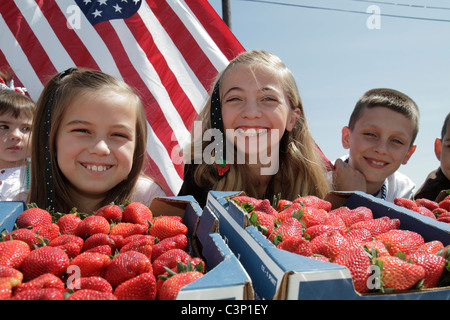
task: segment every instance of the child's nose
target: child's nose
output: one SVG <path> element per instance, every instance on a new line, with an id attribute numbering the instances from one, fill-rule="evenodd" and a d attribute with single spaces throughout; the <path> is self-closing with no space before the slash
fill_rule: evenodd
<path id="1" fill-rule="evenodd" d="M 20 129 L 21 128 L 15 128 L 11 130 L 10 135 L 10 139 L 13 140 L 18 140 L 22 139 L 23 135 L 23 134 Z"/>
<path id="2" fill-rule="evenodd" d="M 379 139 L 375 145 L 374 148 L 375 151 L 379 153 L 385 153 L 387 150 L 387 142 L 381 139 Z"/>
<path id="3" fill-rule="evenodd" d="M 260 107 L 256 101 L 247 101 L 241 114 L 242 117 L 250 119 L 261 117 L 261 112 Z"/>
<path id="4" fill-rule="evenodd" d="M 108 143 L 103 139 L 101 139 L 94 142 L 90 149 L 90 152 L 93 153 L 100 155 L 107 155 L 110 153 L 110 149 Z"/>

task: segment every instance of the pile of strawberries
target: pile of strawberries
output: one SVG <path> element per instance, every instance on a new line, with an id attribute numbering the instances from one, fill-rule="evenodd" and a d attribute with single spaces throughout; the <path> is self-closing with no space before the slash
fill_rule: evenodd
<path id="1" fill-rule="evenodd" d="M 199 258 L 191 257 L 188 253 L 187 228 L 181 217 L 171 216 L 161 216 L 155 217 L 148 207 L 137 201 L 122 207 L 113 204 L 103 207 L 93 214 L 84 216 L 74 212 L 56 217 L 45 210 L 38 208 L 30 208 L 22 212 L 16 220 L 16 227 L 12 232 L 4 234 L 0 246 L 0 300 L 152 300 L 156 299 L 165 300 L 175 299 L 179 290 L 185 285 L 203 276 L 206 264 Z"/>
<path id="2" fill-rule="evenodd" d="M 394 201 L 395 204 L 429 217 L 436 220 L 447 223 L 450 223 L 450 195 L 447 195 L 442 201 L 438 202 L 423 198 L 414 200 L 402 198 L 396 198 Z"/>
<path id="3" fill-rule="evenodd" d="M 446 256 L 450 250 L 439 241 L 425 242 L 420 233 L 400 229 L 400 220 L 387 217 L 374 218 L 371 209 L 363 206 L 353 209 L 344 206 L 333 210 L 330 202 L 313 196 L 300 197 L 292 201 L 277 199 L 273 204 L 267 199 L 257 199 L 246 196 L 237 196 L 230 199 L 243 209 L 249 216 L 250 223 L 256 226 L 277 248 L 312 258 L 346 266 L 350 271 L 355 289 L 360 294 L 376 292 L 383 293 L 448 285 L 447 278 L 450 268 Z"/>

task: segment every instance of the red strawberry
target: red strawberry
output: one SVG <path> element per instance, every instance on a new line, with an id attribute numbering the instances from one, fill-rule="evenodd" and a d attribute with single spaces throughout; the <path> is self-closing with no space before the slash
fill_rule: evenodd
<path id="1" fill-rule="evenodd" d="M 114 288 L 126 281 L 140 274 L 145 273 L 152 272 L 152 267 L 151 260 L 147 258 L 144 254 L 132 250 L 119 254 L 113 258 L 110 264 L 107 268 L 105 272 L 105 278 Z"/>
<path id="2" fill-rule="evenodd" d="M 14 294 L 11 300 L 64 300 L 64 296 L 62 292 L 60 290 L 53 288 L 45 288 L 43 289 L 35 289 L 25 290 L 18 293 Z"/>
<path id="3" fill-rule="evenodd" d="M 382 287 L 384 290 L 389 288 L 395 291 L 399 291 L 411 289 L 413 286 L 425 277 L 425 271 L 423 267 L 405 261 L 395 256 L 388 256 L 386 255 L 378 258 L 377 257 L 376 264 L 380 269 L 381 281 L 383 285 Z"/>
<path id="4" fill-rule="evenodd" d="M 150 209 L 145 205 L 139 202 L 132 202 L 125 207 L 123 211 L 123 220 L 126 222 L 145 225 L 145 226 L 149 226 L 149 224 L 153 219 L 153 215 Z"/>
<path id="5" fill-rule="evenodd" d="M 5 277 L 0 277 L 0 301 L 5 300 L 10 300 L 12 296 L 13 284 L 10 279 L 11 278 Z"/>
<path id="6" fill-rule="evenodd" d="M 153 239 L 139 239 L 141 240 L 137 240 L 130 242 L 122 247 L 119 252 L 119 253 L 123 253 L 132 250 L 143 254 L 150 260 L 152 259 L 153 243 L 154 243 Z"/>
<path id="7" fill-rule="evenodd" d="M 390 230 L 395 229 L 397 226 L 397 220 L 399 219 L 392 219 L 392 221 L 389 217 L 385 216 L 380 218 L 369 220 L 358 222 L 354 224 L 353 224 L 348 228 L 351 230 L 355 229 L 362 228 L 366 229 L 370 231 L 373 237 L 375 237 Z"/>
<path id="8" fill-rule="evenodd" d="M 354 209 L 351 210 L 345 207 L 343 208 L 339 208 L 332 211 L 333 214 L 335 210 L 338 216 L 342 219 L 348 229 L 351 225 L 352 225 L 356 223 L 373 219 L 372 213 L 370 209 L 363 207 L 358 207 Z"/>
<path id="9" fill-rule="evenodd" d="M 325 224 L 328 218 L 328 212 L 323 209 L 319 209 L 312 207 L 303 207 L 301 210 L 300 214 L 301 216 L 299 220 L 305 228 L 307 228 L 314 225 L 321 224 Z"/>
<path id="10" fill-rule="evenodd" d="M 341 253 L 351 248 L 350 245 L 343 235 L 338 231 L 329 231 L 314 238 L 310 243 L 310 248 L 313 254 L 319 254 L 324 256 L 328 258 L 332 261 Z"/>
<path id="11" fill-rule="evenodd" d="M 186 236 L 187 235 L 182 234 L 171 237 L 162 240 L 156 244 L 153 245 L 152 252 L 152 261 L 153 261 L 161 255 L 169 250 L 173 249 L 177 249 L 186 250 L 188 244 L 188 240 Z"/>
<path id="12" fill-rule="evenodd" d="M 372 250 L 376 250 L 377 254 L 377 256 L 390 255 L 390 254 L 383 242 L 382 242 L 378 240 L 370 240 L 372 241 L 365 242 L 360 244 L 360 247 L 365 248 L 367 247 L 367 249 L 370 253 Z"/>
<path id="13" fill-rule="evenodd" d="M 29 229 L 21 228 L 22 229 L 17 229 L 12 231 L 5 236 L 4 239 L 6 241 L 13 240 L 20 240 L 27 243 L 29 245 L 30 249 L 31 250 L 32 250 L 41 243 L 43 242 L 43 239 Z"/>
<path id="14" fill-rule="evenodd" d="M 370 266 L 371 263 L 368 255 L 364 249 L 360 247 L 355 247 L 338 255 L 333 262 L 347 267 L 350 271 L 354 286 L 355 290 L 359 293 L 366 293 L 370 290 L 367 284 L 368 277 L 371 275 Z"/>
<path id="15" fill-rule="evenodd" d="M 107 246 L 111 247 L 111 252 L 115 252 L 117 246 L 116 242 L 110 235 L 102 233 L 97 233 L 87 238 L 84 242 L 82 250 L 84 252 L 96 247 L 101 246 L 107 245 Z"/>
<path id="16" fill-rule="evenodd" d="M 92 235 L 97 233 L 101 233 L 108 234 L 110 230 L 110 225 L 108 221 L 104 217 L 92 215 L 87 217 L 80 222 L 75 230 L 74 234 L 84 239 Z"/>
<path id="17" fill-rule="evenodd" d="M 16 220 L 17 227 L 20 229 L 21 228 L 34 227 L 47 224 L 52 223 L 52 219 L 51 214 L 47 211 L 43 209 L 37 208 L 30 208 L 20 213 Z"/>
<path id="18" fill-rule="evenodd" d="M 165 272 L 164 266 L 170 269 L 174 268 L 177 264 L 177 262 L 181 262 L 186 264 L 188 261 L 192 259 L 190 255 L 183 250 L 179 249 L 171 249 L 164 253 L 154 260 L 153 265 L 153 272 L 156 278 L 157 277 Z"/>
<path id="19" fill-rule="evenodd" d="M 273 215 L 277 215 L 278 212 L 277 212 L 275 208 L 272 207 L 271 202 L 267 199 L 263 199 L 265 200 L 261 200 L 258 204 L 255 205 L 254 210 L 263 212 L 267 214 Z"/>
<path id="20" fill-rule="evenodd" d="M 80 276 L 83 277 L 98 276 L 103 277 L 107 268 L 111 262 L 111 258 L 107 255 L 99 253 L 93 252 L 84 252 L 74 258 L 70 263 L 70 267 L 76 266 L 79 268 Z"/>
<path id="21" fill-rule="evenodd" d="M 28 256 L 31 250 L 28 244 L 20 240 L 8 240 L 10 241 L 0 242 L 0 265 L 9 266 L 16 269 L 20 269 L 21 266 L 26 257 Z"/>
<path id="22" fill-rule="evenodd" d="M 276 211 L 280 212 L 286 209 L 292 205 L 293 203 L 292 201 L 284 199 L 279 199 L 276 205 Z"/>
<path id="23" fill-rule="evenodd" d="M 436 220 L 436 216 L 432 213 L 432 211 L 425 207 L 419 206 L 421 207 L 418 207 L 414 210 L 422 215 L 429 217 L 435 220 Z"/>
<path id="24" fill-rule="evenodd" d="M 59 226 L 61 235 L 62 234 L 68 234 L 73 235 L 78 225 L 82 220 L 79 216 L 80 215 L 76 214 L 70 213 L 71 214 L 66 214 L 62 216 L 58 219 L 57 224 Z"/>
<path id="25" fill-rule="evenodd" d="M 438 203 L 439 207 L 440 208 L 441 208 L 445 210 L 450 211 L 450 199 L 448 199 L 448 196 L 447 198 Z"/>
<path id="26" fill-rule="evenodd" d="M 152 272 L 147 272 L 136 276 L 122 283 L 115 289 L 114 294 L 119 300 L 154 300 L 156 296 L 156 279 Z"/>
<path id="27" fill-rule="evenodd" d="M 69 296 L 66 300 L 92 300 L 90 301 L 97 300 L 117 300 L 117 299 L 115 295 L 111 293 L 98 291 L 90 289 L 82 289 L 76 291 Z"/>
<path id="28" fill-rule="evenodd" d="M 309 241 L 302 237 L 297 237 L 295 238 L 291 238 L 281 242 L 276 247 L 279 249 L 285 250 L 294 253 L 305 256 L 310 256 L 312 253 L 309 247 Z"/>
<path id="29" fill-rule="evenodd" d="M 60 278 L 53 274 L 49 273 L 45 273 L 27 282 L 25 282 L 20 285 L 15 289 L 15 293 L 18 293 L 22 291 L 30 290 L 34 290 L 47 288 L 51 288 L 56 289 L 62 292 L 65 290 L 64 283 Z"/>
<path id="30" fill-rule="evenodd" d="M 193 269 L 189 268 L 188 271 L 182 271 L 178 273 L 172 274 L 174 273 L 169 273 L 169 277 L 165 280 L 160 288 L 158 295 L 159 300 L 175 300 L 179 292 L 184 286 L 195 281 L 203 276 L 203 273 L 198 271 L 190 271 Z"/>
<path id="31" fill-rule="evenodd" d="M 57 247 L 65 251 L 69 258 L 72 259 L 78 255 L 81 251 L 83 247 L 84 243 L 83 239 L 75 235 L 63 234 L 50 241 L 47 246 Z"/>
<path id="32" fill-rule="evenodd" d="M 351 230 L 347 233 L 344 236 L 348 242 L 350 246 L 355 247 L 360 245 L 365 242 L 368 242 L 372 240 L 372 235 L 370 231 L 366 229 L 362 228 L 358 229 L 355 229 Z"/>
<path id="33" fill-rule="evenodd" d="M 395 255 L 397 252 L 401 252 L 407 255 L 411 254 L 417 250 L 420 246 L 424 244 L 424 240 L 422 236 L 418 233 L 412 231 L 406 230 L 395 229 L 376 236 L 376 240 L 383 242 L 391 255 Z"/>
<path id="34" fill-rule="evenodd" d="M 122 221 L 123 217 L 123 212 L 121 208 L 117 205 L 113 204 L 109 204 L 102 207 L 97 210 L 94 214 L 94 215 L 99 216 L 101 216 L 108 220 L 109 223 L 117 223 Z"/>
<path id="35" fill-rule="evenodd" d="M 24 276 L 24 281 L 29 281 L 43 274 L 48 273 L 54 274 L 55 276 L 60 277 L 65 274 L 66 270 L 69 265 L 69 259 L 66 253 L 61 249 L 53 247 L 47 246 L 37 248 L 29 253 L 25 258 L 22 263 L 21 270 Z"/>
<path id="36" fill-rule="evenodd" d="M 417 205 L 413 200 L 402 198 L 395 198 L 394 200 L 394 204 L 411 210 L 415 210 L 418 206 Z"/>
<path id="37" fill-rule="evenodd" d="M 293 216 L 294 215 L 298 214 L 302 211 L 301 210 L 299 211 L 302 207 L 300 203 L 293 203 L 292 205 L 279 212 L 275 215 L 277 219 L 278 219 L 282 221 Z"/>
<path id="38" fill-rule="evenodd" d="M 435 241 L 430 241 L 425 243 L 418 248 L 414 253 L 421 254 L 437 254 L 439 251 L 444 249 L 444 246 L 442 242 L 437 240 L 433 240 Z"/>
<path id="39" fill-rule="evenodd" d="M 413 253 L 409 258 L 416 264 L 423 267 L 425 271 L 425 279 L 423 283 L 423 288 L 433 288 L 437 286 L 442 275 L 444 271 L 446 263 L 446 259 L 440 256 L 433 254 L 429 254 Z"/>
<path id="40" fill-rule="evenodd" d="M 83 252 L 100 253 L 109 256 L 113 255 L 113 252 L 110 246 L 106 245 L 101 245 L 97 246 Z"/>
<path id="41" fill-rule="evenodd" d="M 14 285 L 20 285 L 22 282 L 23 278 L 23 274 L 18 270 L 9 266 L 6 266 L 0 265 L 0 278 L 7 277 L 7 278 L 11 278 L 12 281 L 14 281 Z"/>
<path id="42" fill-rule="evenodd" d="M 139 234 L 141 235 L 146 233 L 148 229 L 148 227 L 144 225 L 125 222 L 122 222 L 112 226 L 109 234 L 117 236 L 118 235 L 123 236 L 121 237 L 126 238 L 132 235 Z"/>
<path id="43" fill-rule="evenodd" d="M 32 228 L 31 231 L 35 233 L 39 236 L 50 241 L 54 239 L 59 236 L 59 226 L 55 223 L 49 223 L 51 224 L 41 225 Z"/>
<path id="44" fill-rule="evenodd" d="M 272 242 L 277 245 L 281 242 L 293 237 L 297 237 L 302 236 L 303 228 L 302 223 L 296 218 L 292 217 L 283 221 L 281 225 L 273 230 L 271 234 L 268 236 L 268 240 Z"/>
<path id="45" fill-rule="evenodd" d="M 164 216 L 156 220 L 150 228 L 149 230 L 149 234 L 159 239 L 160 240 L 180 234 L 187 234 L 188 229 L 186 225 L 181 222 L 176 220 L 169 217 Z"/>
<path id="46" fill-rule="evenodd" d="M 329 211 L 331 210 L 332 205 L 331 203 L 316 196 L 309 195 L 311 196 L 300 197 L 296 198 L 293 202 L 296 203 L 300 203 L 305 207 L 311 207 L 319 209 L 322 209 L 328 212 Z"/>
<path id="47" fill-rule="evenodd" d="M 249 203 L 251 205 L 255 206 L 261 202 L 262 200 L 257 199 L 252 197 L 246 196 L 236 196 L 229 199 L 232 201 L 238 204 L 239 206 L 245 203 Z"/>
<path id="48" fill-rule="evenodd" d="M 113 289 L 112 287 L 107 280 L 102 277 L 95 276 L 91 276 L 89 277 L 83 277 L 76 279 L 72 282 L 67 284 L 67 288 L 74 291 L 86 289 L 93 290 L 101 292 L 109 293 L 113 293 Z"/>
<path id="49" fill-rule="evenodd" d="M 115 242 L 117 246 L 116 248 L 119 249 L 125 245 L 129 243 L 134 241 L 139 240 L 145 239 L 151 241 L 155 246 L 156 241 L 155 237 L 152 236 L 147 234 L 134 234 L 124 238 L 123 238 L 120 240 L 115 239 Z M 114 236 L 110 235 L 110 236 L 114 238 Z"/>
<path id="50" fill-rule="evenodd" d="M 336 214 L 331 214 L 329 213 L 327 218 L 323 224 L 335 227 L 337 227 L 344 235 L 347 231 L 347 227 L 344 221 Z"/>
<path id="51" fill-rule="evenodd" d="M 265 235 L 269 235 L 273 230 L 275 226 L 275 222 L 276 218 L 275 216 L 261 211 L 253 211 L 250 216 L 249 222 L 253 225 Z"/>
<path id="52" fill-rule="evenodd" d="M 313 239 L 319 235 L 333 230 L 339 231 L 343 235 L 342 231 L 339 227 L 323 224 L 325 225 L 315 225 L 308 228 L 304 230 L 304 235 L 308 240 L 312 240 Z"/>
<path id="53" fill-rule="evenodd" d="M 416 199 L 415 202 L 419 207 L 425 207 L 431 211 L 439 207 L 438 203 L 434 201 L 424 198 L 422 199 Z"/>

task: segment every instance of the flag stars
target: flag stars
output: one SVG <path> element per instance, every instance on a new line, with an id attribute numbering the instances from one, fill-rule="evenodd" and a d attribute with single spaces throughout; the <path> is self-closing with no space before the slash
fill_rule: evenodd
<path id="1" fill-rule="evenodd" d="M 114 11 L 117 12 L 121 13 L 122 9 L 117 3 L 115 6 L 112 7 L 116 10 Z"/>
<path id="2" fill-rule="evenodd" d="M 94 16 L 94 18 L 101 16 L 102 11 L 101 11 L 97 9 L 92 13 Z"/>
<path id="3" fill-rule="evenodd" d="M 97 0 L 100 5 L 107 5 L 107 0 Z"/>
<path id="4" fill-rule="evenodd" d="M 84 4 L 87 5 L 93 1 L 91 0 L 83 0 Z"/>

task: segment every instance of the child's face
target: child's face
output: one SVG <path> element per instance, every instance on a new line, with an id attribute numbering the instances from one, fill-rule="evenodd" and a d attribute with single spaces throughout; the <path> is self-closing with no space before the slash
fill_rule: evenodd
<path id="1" fill-rule="evenodd" d="M 56 140 L 57 162 L 61 171 L 71 184 L 74 191 L 80 194 L 94 197 L 103 195 L 127 177 L 132 167 L 136 139 L 135 130 L 137 115 L 136 107 L 128 102 L 126 96 L 116 94 L 112 92 L 100 92 L 84 94 L 75 98 L 66 110 L 57 133 Z"/>
<path id="2" fill-rule="evenodd" d="M 363 173 L 369 188 L 370 183 L 378 188 L 381 187 L 385 179 L 392 174 L 399 168 L 401 164 L 406 164 L 416 147 L 411 145 L 413 134 L 413 122 L 401 114 L 384 107 L 374 107 L 363 110 L 361 117 L 356 122 L 353 131 L 345 126 L 342 132 L 342 141 L 344 148 L 350 149 L 349 165 Z"/>
<path id="3" fill-rule="evenodd" d="M 265 151 L 264 146 L 273 148 L 274 143 L 278 144 L 285 130 L 290 131 L 292 130 L 300 114 L 300 109 L 292 109 L 278 77 L 274 76 L 274 73 L 262 68 L 252 68 L 242 64 L 238 64 L 224 78 L 221 88 L 222 95 L 222 117 L 225 131 L 233 130 L 238 150 L 246 154 Z M 259 146 L 258 151 L 256 147 Z"/>
<path id="4" fill-rule="evenodd" d="M 4 114 L 0 116 L 0 168 L 8 168 L 18 166 L 29 154 L 29 148 L 31 129 L 32 119 L 24 117 L 14 118 L 12 115 Z"/>
<path id="5" fill-rule="evenodd" d="M 435 142 L 435 151 L 437 158 L 440 162 L 440 167 L 447 179 L 450 179 L 450 121 L 447 125 L 447 129 L 446 134 L 443 138 L 442 140 L 438 138 Z"/>

